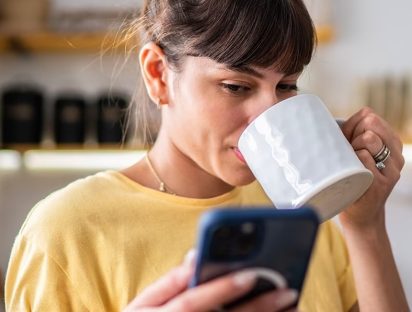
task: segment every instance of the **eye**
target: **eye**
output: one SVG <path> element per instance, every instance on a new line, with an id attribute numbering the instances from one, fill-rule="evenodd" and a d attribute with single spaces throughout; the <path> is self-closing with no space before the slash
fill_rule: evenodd
<path id="1" fill-rule="evenodd" d="M 281 83 L 277 85 L 277 89 L 282 92 L 294 92 L 298 91 L 298 87 L 296 83 L 289 84 L 287 83 Z"/>
<path id="2" fill-rule="evenodd" d="M 250 90 L 250 88 L 246 86 L 240 85 L 235 84 L 221 83 L 222 88 L 226 91 L 236 95 L 241 95 L 239 94 L 245 93 Z"/>

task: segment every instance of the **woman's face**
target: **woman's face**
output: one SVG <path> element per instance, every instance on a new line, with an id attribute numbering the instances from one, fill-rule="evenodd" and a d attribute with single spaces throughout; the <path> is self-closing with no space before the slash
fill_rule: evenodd
<path id="1" fill-rule="evenodd" d="M 200 57 L 187 57 L 178 73 L 169 70 L 167 79 L 169 96 L 168 108 L 163 114 L 162 126 L 178 152 L 182 153 L 200 169 L 230 185 L 244 185 L 253 181 L 254 177 L 244 161 L 237 147 L 238 140 L 242 132 L 252 120 L 269 107 L 282 100 L 297 94 L 297 81 L 299 74 L 287 76 L 268 68 L 248 67 L 240 72 L 229 68 L 208 58 Z"/>

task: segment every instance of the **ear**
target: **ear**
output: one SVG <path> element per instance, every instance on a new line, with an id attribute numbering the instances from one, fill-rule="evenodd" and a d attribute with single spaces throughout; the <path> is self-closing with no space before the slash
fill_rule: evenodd
<path id="1" fill-rule="evenodd" d="M 140 51 L 139 58 L 141 73 L 149 96 L 153 102 L 159 105 L 166 104 L 169 102 L 168 96 L 167 73 L 168 69 L 165 56 L 163 50 L 156 44 L 152 42 L 149 42 L 142 47 Z"/>

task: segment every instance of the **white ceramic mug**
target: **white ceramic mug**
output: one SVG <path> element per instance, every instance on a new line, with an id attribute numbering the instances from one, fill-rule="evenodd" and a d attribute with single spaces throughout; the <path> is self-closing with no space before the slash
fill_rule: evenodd
<path id="1" fill-rule="evenodd" d="M 373 181 L 373 174 L 361 163 L 352 147 L 343 134 L 338 124 L 319 97 L 309 94 L 303 94 L 289 98 L 274 105 L 258 116 L 244 131 L 241 135 L 238 143 L 238 147 L 248 165 L 268 196 L 277 208 L 296 208 L 306 205 L 312 206 L 317 212 L 321 220 L 324 221 L 334 216 L 356 200 L 366 191 Z"/>

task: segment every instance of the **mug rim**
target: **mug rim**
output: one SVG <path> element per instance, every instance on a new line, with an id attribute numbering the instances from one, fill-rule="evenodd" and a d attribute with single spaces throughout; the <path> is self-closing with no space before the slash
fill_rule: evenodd
<path id="1" fill-rule="evenodd" d="M 312 188 L 309 192 L 305 192 L 304 194 L 293 200 L 293 203 L 289 204 L 296 208 L 298 208 L 308 203 L 313 197 L 334 184 L 346 178 L 357 175 L 362 175 L 369 178 L 368 184 L 365 183 L 362 193 L 368 189 L 373 182 L 374 177 L 371 171 L 365 167 L 366 168 L 357 168 L 349 169 L 343 172 L 338 172 L 334 175 L 328 178 L 327 180 L 323 181 L 322 185 L 317 187 Z M 316 207 L 313 208 L 317 211 Z M 320 217 L 323 218 L 323 216 Z"/>

